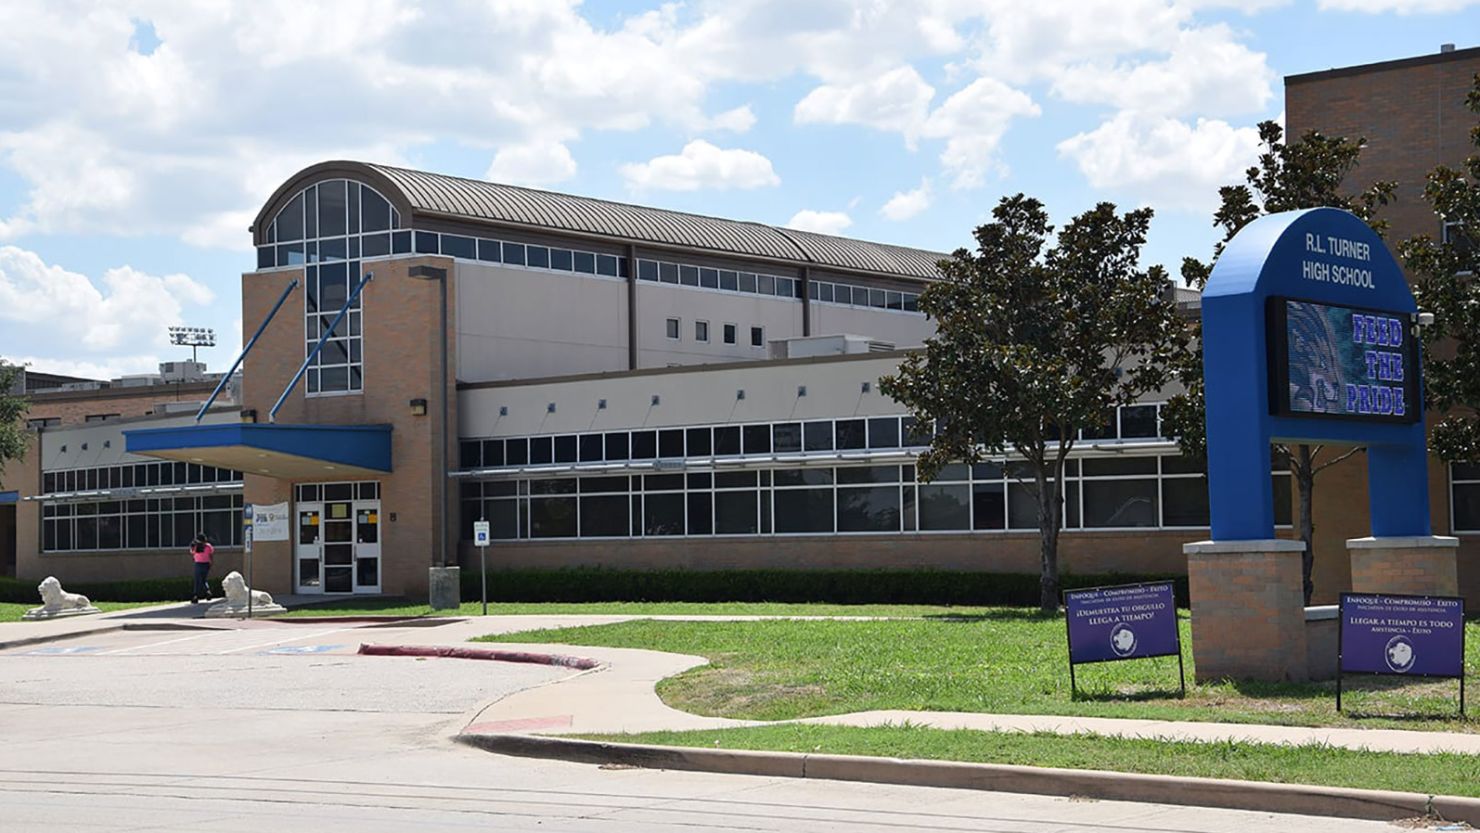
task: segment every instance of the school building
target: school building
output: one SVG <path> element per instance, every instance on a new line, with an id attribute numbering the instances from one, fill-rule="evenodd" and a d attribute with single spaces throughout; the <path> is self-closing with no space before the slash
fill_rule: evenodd
<path id="1" fill-rule="evenodd" d="M 945 254 L 358 162 L 330 161 L 302 170 L 268 195 L 252 227 L 257 267 L 242 275 L 242 325 L 252 345 L 238 374 L 211 378 L 199 366 L 110 383 L 34 378 L 27 383 L 35 435 L 32 453 L 7 469 L 0 501 L 0 569 L 30 580 L 54 574 L 67 584 L 186 574 L 183 544 L 202 529 L 218 543 L 218 573 L 241 567 L 242 505 L 290 503 L 291 540 L 254 544 L 254 584 L 275 593 L 388 593 L 425 598 L 433 572 L 451 564 L 477 568 L 473 521 L 491 523 L 490 570 L 598 565 L 617 569 L 904 568 L 1037 573 L 1035 505 L 1012 460 L 948 467 L 926 484 L 913 467 L 926 438 L 877 383 L 933 331 L 917 302 Z M 1184 542 L 1207 538 L 1207 493 L 1202 474 L 1161 432 L 1158 396 L 1119 411 L 1107 429 L 1082 438 L 1069 463 L 1061 563 L 1069 573 L 1185 573 Z M 1290 132 L 1312 127 L 1370 138 L 1359 175 L 1399 178 L 1410 191 L 1434 163 L 1465 158 L 1465 80 L 1480 68 L 1480 49 L 1287 79 Z M 1318 479 L 1316 584 L 1322 601 L 1347 588 L 1345 538 L 1366 536 L 1364 463 L 1359 456 Z M 1480 600 L 1480 474 L 1434 462 L 1431 480 L 1435 532 L 1462 534 L 1461 585 Z M 1391 236 L 1442 231 L 1406 198 Z M 1290 532 L 1293 500 L 1289 474 L 1272 464 L 1278 522 Z M 1413 116 L 1399 132 L 1388 131 L 1395 106 Z"/>

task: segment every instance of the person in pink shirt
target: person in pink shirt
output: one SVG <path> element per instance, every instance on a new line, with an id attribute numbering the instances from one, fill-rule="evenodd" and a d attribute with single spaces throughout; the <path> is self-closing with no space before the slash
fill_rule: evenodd
<path id="1" fill-rule="evenodd" d="M 203 599 L 209 601 L 210 596 L 207 580 L 211 565 L 214 548 L 208 541 L 204 533 L 199 533 L 190 546 L 190 552 L 193 558 L 194 578 L 194 587 L 192 595 L 192 603 L 198 603 Z"/>

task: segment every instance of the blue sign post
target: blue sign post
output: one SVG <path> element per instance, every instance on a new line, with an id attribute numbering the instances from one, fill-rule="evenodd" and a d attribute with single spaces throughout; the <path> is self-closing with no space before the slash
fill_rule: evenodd
<path id="1" fill-rule="evenodd" d="M 1430 536 L 1426 450 L 1415 327 L 1417 308 L 1405 277 L 1379 236 L 1353 214 L 1330 207 L 1270 215 L 1254 221 L 1236 235 L 1218 260 L 1202 298 L 1211 530 L 1214 541 L 1274 538 L 1273 493 L 1268 469 L 1272 442 L 1334 442 L 1367 446 L 1371 535 L 1379 537 Z"/>
<path id="2" fill-rule="evenodd" d="M 1337 709 L 1342 710 L 1343 677 L 1348 674 L 1389 675 L 1459 679 L 1459 715 L 1465 715 L 1464 655 L 1465 635 L 1464 603 L 1462 598 L 1387 594 L 1346 594 L 1341 595 L 1338 644 Z"/>
<path id="3" fill-rule="evenodd" d="M 1173 584 L 1162 582 L 1112 586 L 1066 591 L 1064 597 L 1072 694 L 1078 690 L 1074 665 L 1175 655 L 1178 659 L 1181 692 L 1185 697 L 1185 682 Z"/>

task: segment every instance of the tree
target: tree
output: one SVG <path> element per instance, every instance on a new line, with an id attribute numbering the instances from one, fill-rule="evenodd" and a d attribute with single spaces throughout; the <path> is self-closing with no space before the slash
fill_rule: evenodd
<path id="1" fill-rule="evenodd" d="M 1283 129 L 1271 120 L 1257 125 L 1265 149 L 1255 165 L 1245 170 L 1246 184 L 1220 187 L 1221 204 L 1214 216 L 1214 225 L 1225 233 L 1214 249 L 1214 262 L 1229 241 L 1246 225 L 1263 215 L 1322 206 L 1350 210 L 1381 235 L 1387 224 L 1376 217 L 1377 210 L 1391 202 L 1395 188 L 1393 182 L 1381 181 L 1351 196 L 1340 190 L 1347 176 L 1357 165 L 1366 140 L 1327 136 L 1315 131 L 1306 132 L 1297 142 L 1283 143 Z M 1205 461 L 1206 447 L 1200 320 L 1189 322 L 1188 348 L 1176 361 L 1176 375 L 1186 392 L 1171 397 L 1162 411 L 1163 433 L 1177 437 L 1183 455 Z M 1302 444 L 1294 447 L 1276 446 L 1277 452 L 1287 460 L 1299 497 L 1298 522 L 1305 548 L 1302 564 L 1304 598 L 1309 605 L 1313 594 L 1313 497 L 1315 476 L 1362 450 L 1359 446 L 1333 451 L 1322 445 Z M 1183 262 L 1181 273 L 1188 285 L 1203 290 L 1213 266 L 1188 256 Z"/>
<path id="2" fill-rule="evenodd" d="M 1067 223 L 1049 248 L 1053 227 L 1041 202 L 1020 194 L 1002 199 L 992 212 L 994 220 L 975 229 L 976 252 L 961 249 L 940 263 L 942 278 L 921 295 L 920 306 L 938 328 L 923 349 L 905 358 L 897 373 L 881 380 L 881 390 L 911 410 L 918 424 L 935 426 L 930 448 L 917 461 L 921 479 L 930 480 L 944 463 L 1003 455 L 1008 448 L 1024 461 L 1032 479 L 1023 478 L 1037 499 L 1041 559 L 1040 606 L 1047 613 L 1059 609 L 1058 537 L 1061 526 L 1064 464 L 1080 429 L 1105 426 L 1118 405 L 1130 403 L 1168 381 L 1167 365 L 1183 334 L 1168 296 L 1169 278 L 1160 266 L 1142 270 L 1137 263 L 1152 214 L 1150 208 L 1119 214 L 1114 204 L 1102 203 Z"/>
<path id="3" fill-rule="evenodd" d="M 8 460 L 16 460 L 24 455 L 29 444 L 26 428 L 23 419 L 30 405 L 24 397 L 12 392 L 23 370 L 21 366 L 11 365 L 0 358 L 0 473 L 3 473 L 4 465 Z"/>
<path id="4" fill-rule="evenodd" d="M 1470 130 L 1476 150 L 1459 169 L 1440 166 L 1428 176 L 1424 196 L 1447 231 L 1439 242 L 1423 234 L 1407 241 L 1399 248 L 1412 280 L 1420 309 L 1435 314 L 1435 323 L 1421 330 L 1426 405 L 1444 414 L 1431 430 L 1430 447 L 1436 455 L 1449 462 L 1480 462 L 1480 318 L 1480 287 L 1474 280 L 1480 272 L 1480 123 Z M 1480 73 L 1476 74 L 1467 102 L 1469 109 L 1480 117 Z"/>

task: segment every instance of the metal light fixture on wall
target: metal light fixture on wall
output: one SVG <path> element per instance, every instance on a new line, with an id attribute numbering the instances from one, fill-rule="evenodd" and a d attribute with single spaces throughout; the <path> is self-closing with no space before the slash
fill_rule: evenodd
<path id="1" fill-rule="evenodd" d="M 410 410 L 412 415 L 417 416 L 425 416 L 427 412 L 427 400 L 424 398 L 414 398 L 409 401 Z"/>

